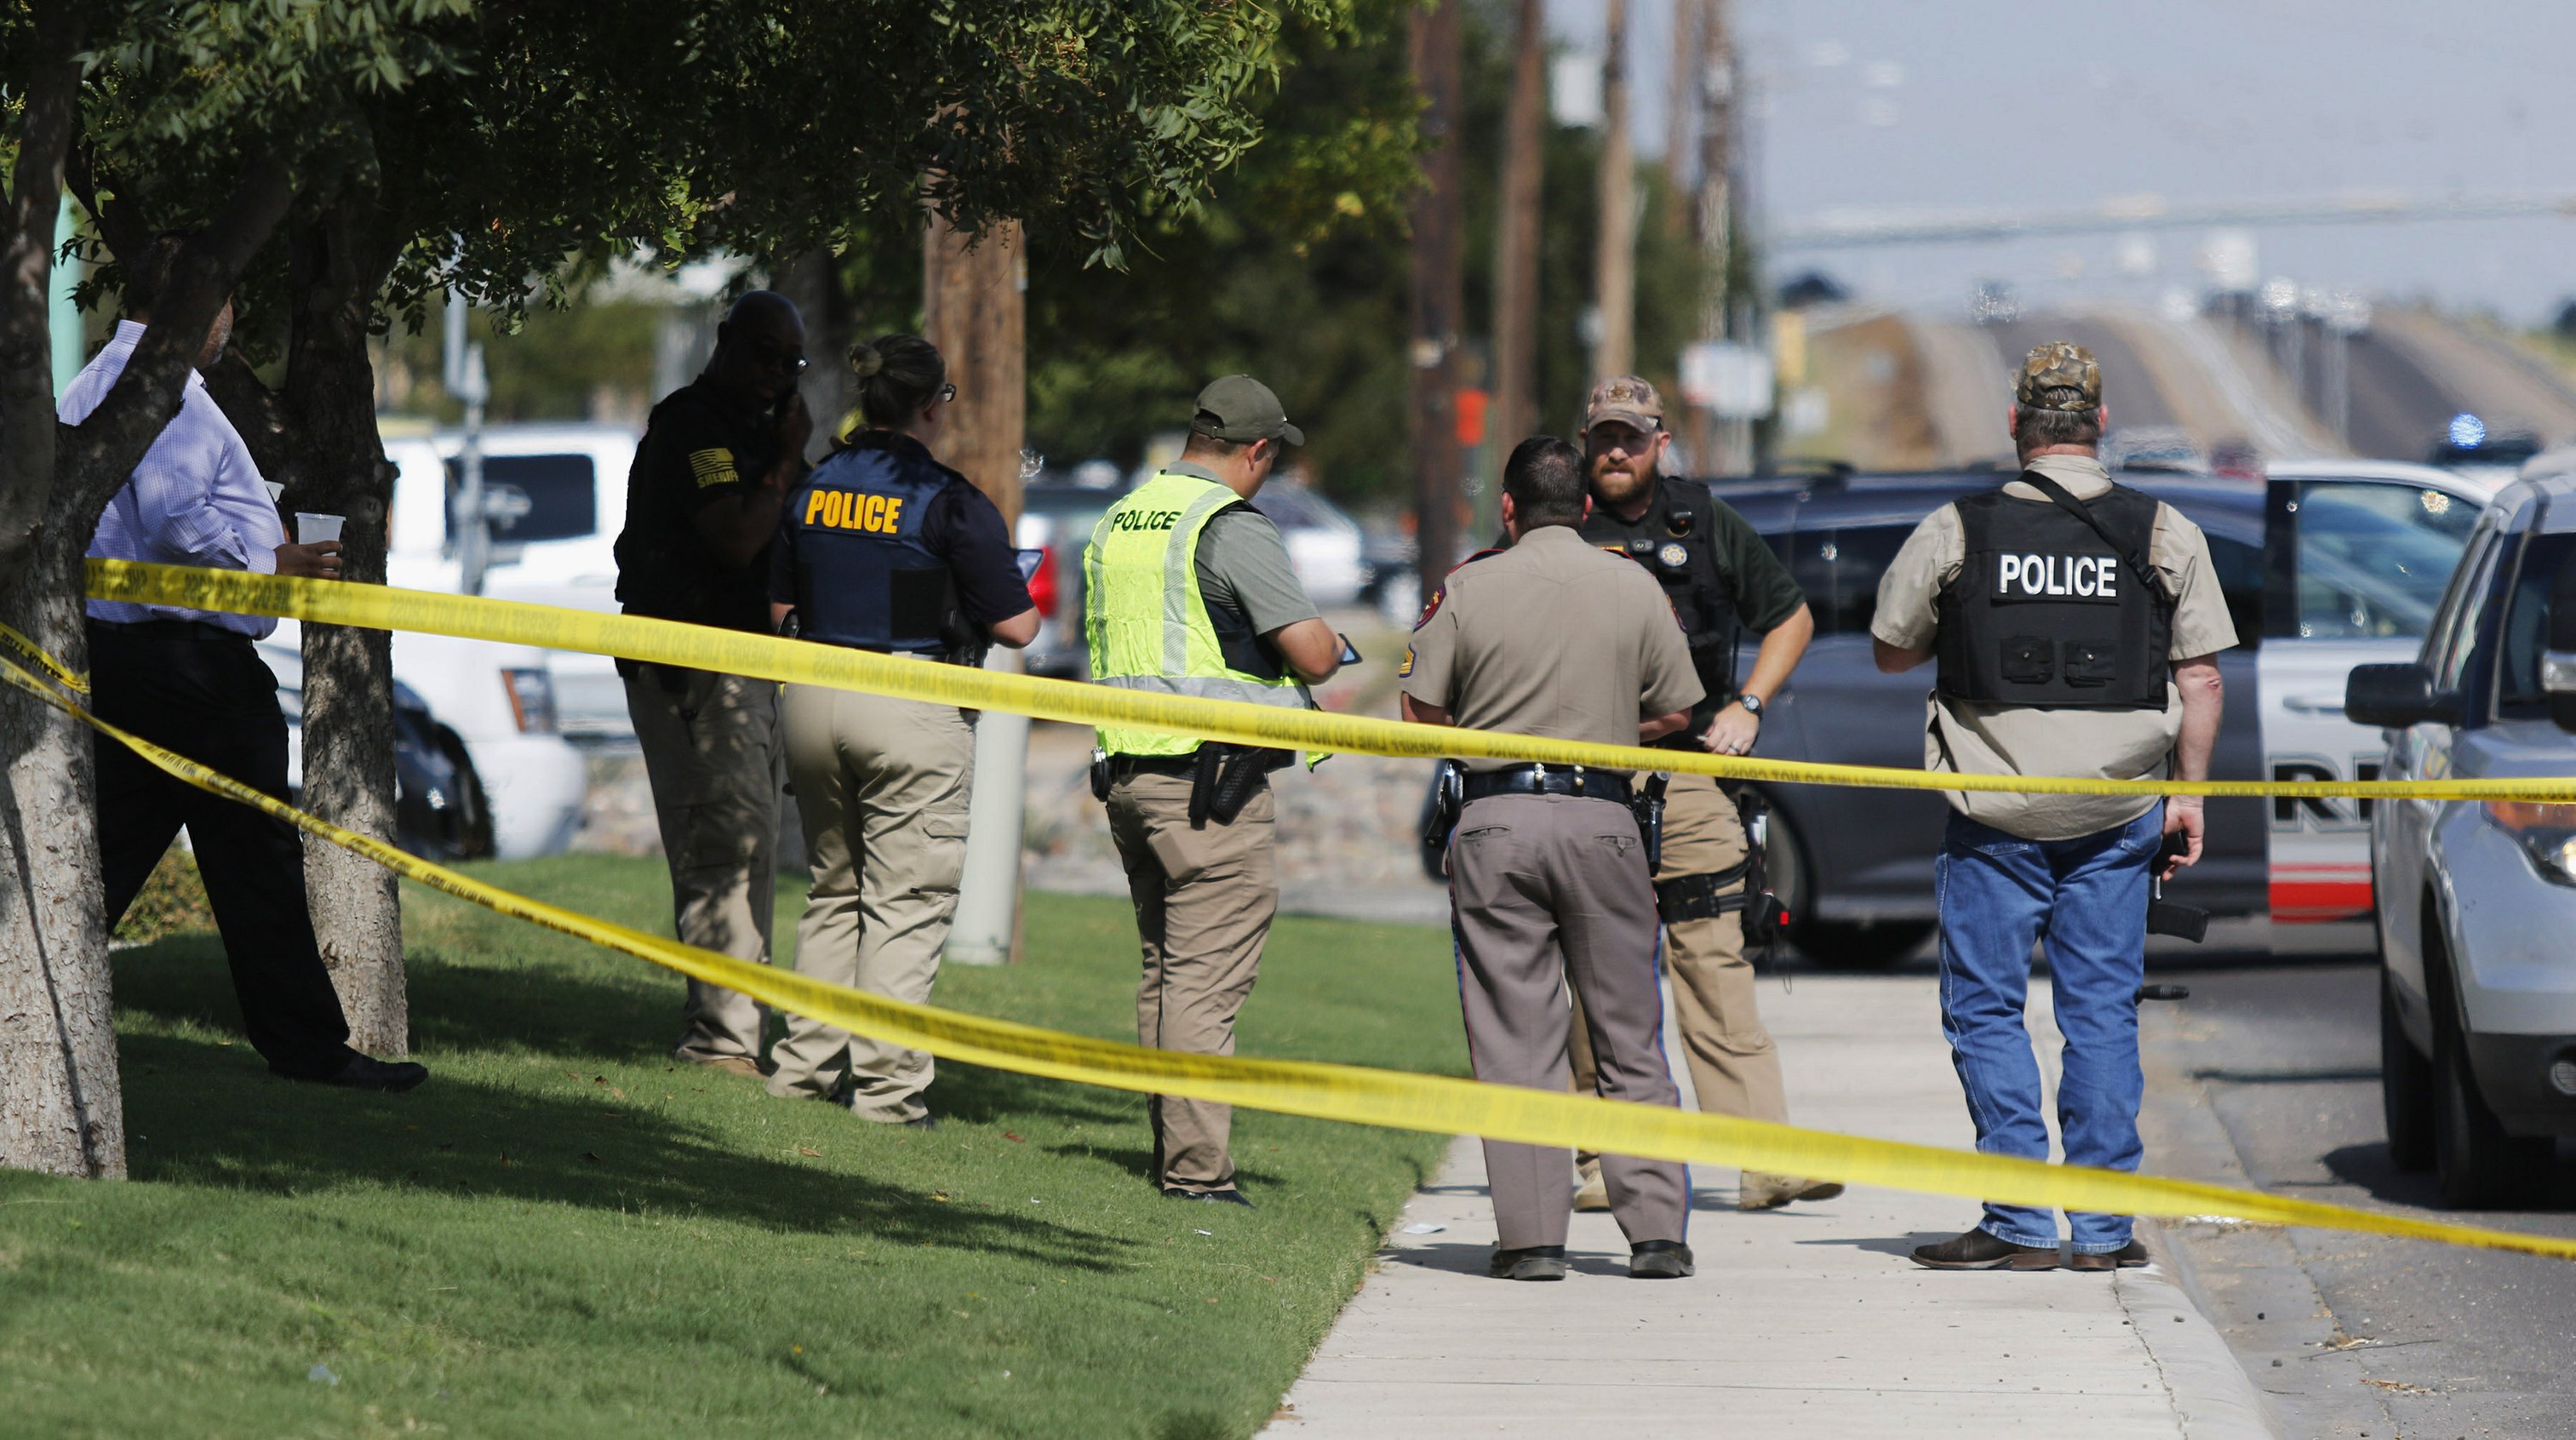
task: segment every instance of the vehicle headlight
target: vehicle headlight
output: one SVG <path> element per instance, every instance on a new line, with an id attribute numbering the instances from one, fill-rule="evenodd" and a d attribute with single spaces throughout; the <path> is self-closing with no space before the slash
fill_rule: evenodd
<path id="1" fill-rule="evenodd" d="M 512 668 L 501 671 L 517 728 L 523 733 L 554 733 L 558 728 L 555 701 L 549 672 L 541 668 Z"/>
<path id="2" fill-rule="evenodd" d="M 2576 886 L 2576 804 L 2514 801 L 2490 801 L 2484 807 L 2489 820 L 2515 838 L 2544 878 L 2562 885 Z"/>

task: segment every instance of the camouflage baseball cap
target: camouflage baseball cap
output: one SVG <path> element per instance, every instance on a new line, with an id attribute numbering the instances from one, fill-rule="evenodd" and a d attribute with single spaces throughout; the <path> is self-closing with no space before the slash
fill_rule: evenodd
<path id="1" fill-rule="evenodd" d="M 1631 374 L 1604 379 L 1592 390 L 1588 399 L 1583 428 L 1586 433 L 1599 424 L 1616 420 L 1642 432 L 1651 433 L 1661 429 L 1664 408 L 1657 390 L 1643 378 Z"/>
<path id="2" fill-rule="evenodd" d="M 2027 408 L 2083 413 L 2098 409 L 2102 404 L 2100 370 L 2090 350 L 2070 342 L 2058 341 L 2041 344 L 2029 352 L 2017 375 L 2015 389 L 2016 403 Z"/>

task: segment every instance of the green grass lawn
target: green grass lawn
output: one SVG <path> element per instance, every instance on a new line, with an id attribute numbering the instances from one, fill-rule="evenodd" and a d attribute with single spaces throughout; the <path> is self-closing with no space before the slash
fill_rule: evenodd
<path id="1" fill-rule="evenodd" d="M 413 1030 L 433 1081 L 406 1097 L 356 1095 L 272 1080 L 244 1041 L 214 938 L 183 934 L 116 958 L 132 1183 L 91 1185 L 0 1172 L 0 1435 L 254 1437 L 497 1436 L 1220 1437 L 1258 1430 L 1359 1279 L 1375 1244 L 1443 1147 L 1435 1137 L 1239 1111 L 1233 1145 L 1254 1210 L 1163 1201 L 1146 1182 L 1144 1098 L 945 1063 L 930 1097 L 944 1123 L 932 1133 L 875 1127 L 819 1103 L 772 1101 L 755 1081 L 669 1065 L 682 982 L 643 963 L 406 886 Z M 1243 1051 L 1461 1074 L 1464 1060 L 1446 937 L 1426 929 L 1282 920 L 1240 1030 Z M 939 1004 L 1092 1034 L 1132 1037 L 1136 948 L 1123 901 L 1031 896 L 1026 965 L 945 973 Z M 659 862 L 582 857 L 481 868 L 496 884 L 668 934 L 667 888 Z M 780 948 L 788 948 L 803 886 L 781 885 Z"/>

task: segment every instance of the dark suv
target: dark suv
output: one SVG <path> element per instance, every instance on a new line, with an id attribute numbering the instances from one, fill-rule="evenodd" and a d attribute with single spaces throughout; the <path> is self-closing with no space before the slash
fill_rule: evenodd
<path id="1" fill-rule="evenodd" d="M 2172 504 L 2202 528 L 2241 644 L 2219 658 L 2228 701 L 2212 770 L 2220 778 L 2359 778 L 2377 773 L 2380 737 L 2342 717 L 2343 677 L 2354 664 L 2412 658 L 2488 492 L 2484 485 L 2426 467 L 2359 461 L 2276 466 L 2267 481 L 2131 472 L 2119 478 Z M 1765 536 L 1809 597 L 1818 630 L 1806 658 L 1765 719 L 1761 757 L 1921 769 L 1929 674 L 1879 674 L 1868 635 L 1879 579 L 1906 537 L 1933 508 L 2010 478 L 1981 472 L 1718 481 L 1714 489 Z M 1947 803 L 1942 794 L 1811 785 L 1763 785 L 1774 811 L 1768 851 L 1774 881 L 1794 914 L 1793 940 L 1817 959 L 1862 966 L 1904 957 L 1930 934 L 1937 914 L 1932 875 Z M 2350 919 L 2370 914 L 2368 809 L 2342 802 L 2213 800 L 2205 859 L 2167 888 L 2169 897 L 2225 916 L 2270 912 L 2276 921 Z M 1748 667 L 1755 638 L 1748 636 L 1738 674 Z"/>

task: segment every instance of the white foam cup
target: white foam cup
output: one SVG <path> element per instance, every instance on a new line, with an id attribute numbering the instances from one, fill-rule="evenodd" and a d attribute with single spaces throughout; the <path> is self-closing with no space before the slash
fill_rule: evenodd
<path id="1" fill-rule="evenodd" d="M 340 540 L 344 519 L 341 515 L 307 512 L 296 512 L 298 543 L 307 545 Z"/>

